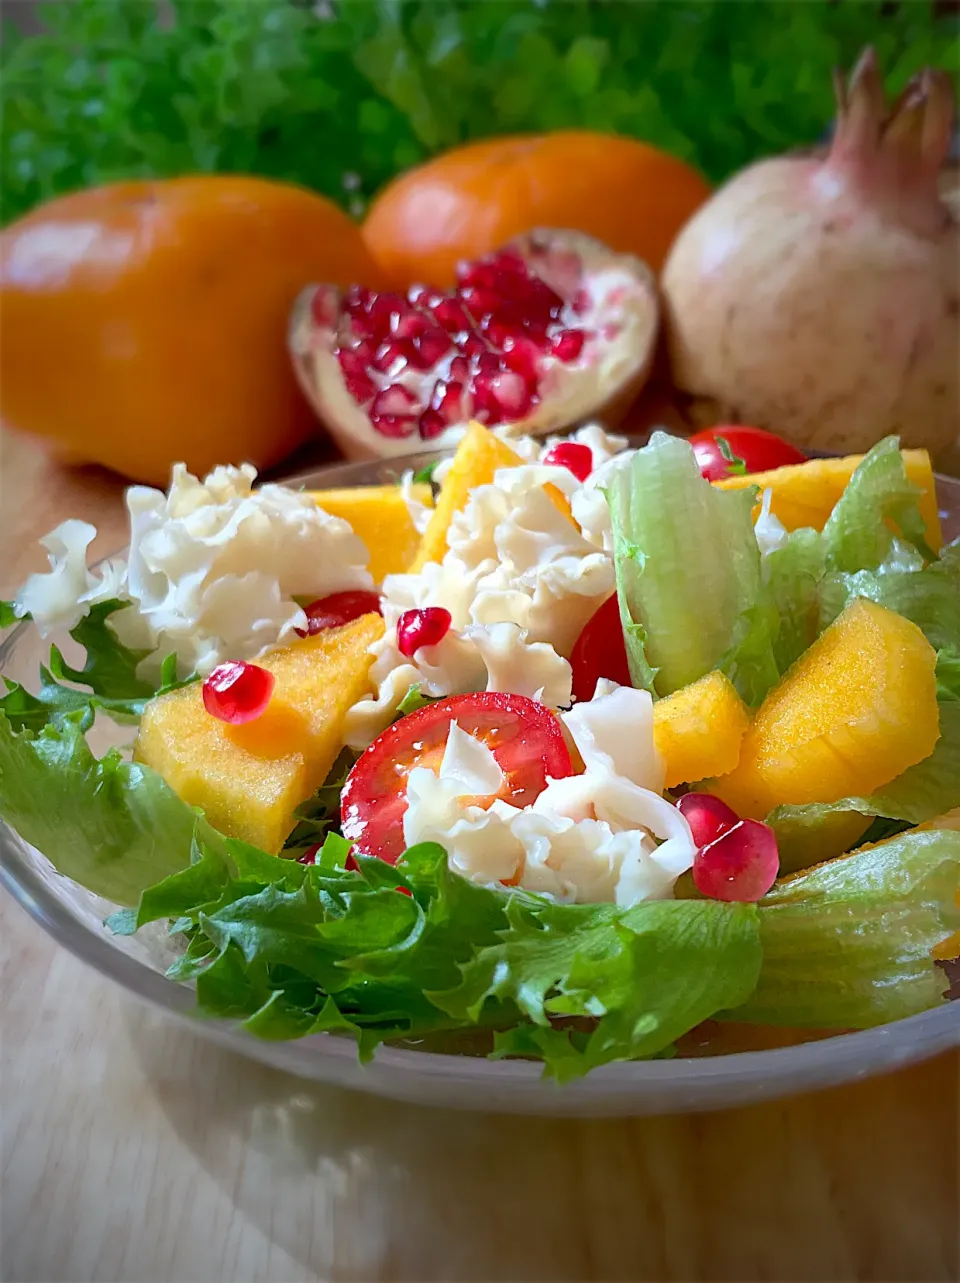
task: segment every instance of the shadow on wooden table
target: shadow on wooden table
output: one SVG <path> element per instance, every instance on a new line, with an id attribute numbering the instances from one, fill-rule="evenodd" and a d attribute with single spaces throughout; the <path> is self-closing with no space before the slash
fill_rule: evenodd
<path id="1" fill-rule="evenodd" d="M 910 1094 L 902 1074 L 785 1102 L 709 1115 L 626 1120 L 578 1121 L 482 1115 L 417 1108 L 303 1081 L 237 1057 L 196 1037 L 172 1036 L 169 1023 L 148 1010 L 130 1007 L 129 1038 L 174 1129 L 245 1217 L 304 1268 L 305 1276 L 336 1280 L 806 1280 L 942 1280 L 957 1278 L 958 1132 L 956 1061 L 945 1057 L 912 1071 Z"/>

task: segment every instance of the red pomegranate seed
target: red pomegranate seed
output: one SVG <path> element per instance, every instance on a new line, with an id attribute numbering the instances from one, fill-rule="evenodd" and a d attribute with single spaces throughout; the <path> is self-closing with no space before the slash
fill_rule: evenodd
<path id="1" fill-rule="evenodd" d="M 437 364 L 453 347 L 449 336 L 441 327 L 429 326 L 413 341 L 423 364 L 417 367 L 425 370 Z"/>
<path id="2" fill-rule="evenodd" d="M 505 343 L 503 353 L 503 363 L 510 370 L 522 376 L 533 391 L 537 387 L 540 375 L 540 349 L 531 339 L 522 336 L 510 339 Z"/>
<path id="3" fill-rule="evenodd" d="M 427 318 L 419 312 L 411 310 L 400 316 L 396 324 L 395 333 L 397 338 L 415 339 L 432 326 Z"/>
<path id="4" fill-rule="evenodd" d="M 435 303 L 430 304 L 431 313 L 441 328 L 449 333 L 464 332 L 472 329 L 472 322 L 461 304 L 454 299 L 446 298 L 441 296 Z"/>
<path id="5" fill-rule="evenodd" d="M 296 862 L 306 865 L 312 865 L 316 864 L 318 854 L 320 850 L 320 843 L 308 848 L 297 858 Z"/>
<path id="6" fill-rule="evenodd" d="M 337 292 L 330 287 L 320 286 L 314 293 L 310 306 L 313 319 L 318 326 L 335 329 L 338 322 L 339 302 Z"/>
<path id="7" fill-rule="evenodd" d="M 371 411 L 370 420 L 375 429 L 383 435 L 393 439 L 401 439 L 413 435 L 417 429 L 417 416 L 374 415 Z"/>
<path id="8" fill-rule="evenodd" d="M 591 301 L 589 293 L 585 290 L 581 288 L 574 297 L 571 307 L 575 314 L 581 315 L 589 310 Z"/>
<path id="9" fill-rule="evenodd" d="M 586 336 L 583 330 L 567 329 L 561 331 L 552 338 L 551 345 L 551 352 L 559 360 L 565 362 L 575 361 L 581 353 Z"/>
<path id="10" fill-rule="evenodd" d="M 559 317 L 563 309 L 563 299 L 544 282 L 535 277 L 531 277 L 527 282 L 523 297 L 524 309 L 527 314 L 538 313 L 543 317 L 555 318 Z"/>
<path id="11" fill-rule="evenodd" d="M 407 388 L 400 384 L 391 384 L 378 393 L 373 403 L 371 415 L 379 417 L 398 416 L 410 416 L 418 407 L 417 399 Z"/>
<path id="12" fill-rule="evenodd" d="M 497 372 L 492 381 L 491 391 L 500 412 L 507 419 L 520 419 L 529 412 L 536 399 L 531 392 L 526 381 L 521 375 L 508 370 Z"/>
<path id="13" fill-rule="evenodd" d="M 343 309 L 351 318 L 365 313 L 368 308 L 373 297 L 370 290 L 360 285 L 354 285 L 347 290 L 343 299 Z"/>
<path id="14" fill-rule="evenodd" d="M 560 442 L 551 447 L 545 454 L 543 458 L 543 463 L 553 466 L 565 467 L 581 482 L 585 481 L 593 469 L 593 457 L 591 449 L 584 444 L 573 442 Z"/>
<path id="15" fill-rule="evenodd" d="M 469 286 L 462 291 L 462 299 L 471 315 L 479 322 L 486 316 L 494 313 L 501 309 L 501 297 L 491 289 L 480 286 Z"/>
<path id="16" fill-rule="evenodd" d="M 307 630 L 295 629 L 300 636 L 315 635 L 327 629 L 344 625 L 366 614 L 373 613 L 381 613 L 381 600 L 378 593 L 358 590 L 335 593 L 314 601 L 304 608 L 308 624 Z"/>
<path id="17" fill-rule="evenodd" d="M 411 308 L 407 300 L 398 294 L 390 292 L 373 296 L 367 314 L 370 326 L 370 336 L 381 342 L 394 332 L 400 319 Z"/>
<path id="18" fill-rule="evenodd" d="M 746 819 L 738 822 L 696 853 L 693 866 L 693 879 L 698 891 L 711 898 L 725 901 L 754 902 L 762 898 L 774 884 L 779 870 L 779 856 L 775 833 L 770 827 L 757 820 Z"/>
<path id="19" fill-rule="evenodd" d="M 399 373 L 416 353 L 412 341 L 389 338 L 379 346 L 371 363 L 374 368 L 382 373 L 386 373 L 396 369 Z"/>
<path id="20" fill-rule="evenodd" d="M 441 607 L 427 607 L 427 608 L 408 610 L 401 615 L 397 628 L 397 642 L 400 652 L 406 657 L 411 657 L 422 647 L 437 645 L 445 637 L 451 626 L 452 618 L 449 611 Z"/>
<path id="21" fill-rule="evenodd" d="M 463 339 L 460 345 L 463 351 L 466 355 L 480 358 L 490 355 L 490 350 L 484 342 L 480 335 L 471 330 Z"/>
<path id="22" fill-rule="evenodd" d="M 275 684 L 275 677 L 272 672 L 257 665 L 241 661 L 227 661 L 214 669 L 204 681 L 202 689 L 202 699 L 207 712 L 220 720 L 233 724 L 247 723 L 260 717 L 268 706 Z"/>
<path id="23" fill-rule="evenodd" d="M 445 383 L 439 380 L 434 388 L 431 400 L 431 408 L 438 412 L 445 425 L 453 424 L 461 421 L 464 417 L 463 408 L 463 384 L 459 382 Z"/>
<path id="24" fill-rule="evenodd" d="M 677 804 L 678 809 L 690 825 L 693 839 L 697 847 L 705 847 L 739 822 L 740 817 L 725 803 L 715 796 L 705 793 L 691 792 L 681 797 Z"/>
<path id="25" fill-rule="evenodd" d="M 376 385 L 366 372 L 366 367 L 362 359 L 351 349 L 337 349 L 336 354 L 344 374 L 344 382 L 349 393 L 360 405 L 364 406 L 376 396 L 377 389 Z"/>
<path id="26" fill-rule="evenodd" d="M 427 440 L 435 439 L 445 431 L 448 425 L 443 416 L 436 409 L 427 409 L 421 415 L 418 421 L 419 432 L 422 439 Z"/>

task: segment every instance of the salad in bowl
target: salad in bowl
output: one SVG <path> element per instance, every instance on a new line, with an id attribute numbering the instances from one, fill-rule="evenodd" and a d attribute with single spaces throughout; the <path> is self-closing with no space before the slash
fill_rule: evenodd
<path id="1" fill-rule="evenodd" d="M 202 481 L 177 466 L 168 493 L 137 485 L 126 493 L 131 538 L 125 557 L 87 566 L 93 526 L 68 520 L 43 540 L 51 564 L 2 606 L 2 623 L 73 638 L 71 651 L 53 644 L 34 691 L 10 679 L 0 705 L 0 815 L 58 871 L 114 906 L 106 927 L 118 936 L 162 929 L 170 943 L 168 978 L 192 989 L 196 1012 L 268 1041 L 348 1035 L 368 1062 L 382 1045 L 540 1062 L 546 1075 L 567 1083 L 611 1062 L 685 1058 L 712 1027 L 769 1029 L 771 1040 L 846 1033 L 949 1006 L 960 946 L 960 542 L 943 543 L 930 459 L 889 437 L 864 456 L 796 461 L 773 440 L 768 470 L 748 472 L 732 431 L 704 445 L 657 432 L 639 449 L 593 425 L 547 443 L 470 424 L 453 456 L 390 484 L 322 490 L 262 484 L 251 467 L 221 466 Z M 96 755 L 102 726 L 118 744 Z"/>

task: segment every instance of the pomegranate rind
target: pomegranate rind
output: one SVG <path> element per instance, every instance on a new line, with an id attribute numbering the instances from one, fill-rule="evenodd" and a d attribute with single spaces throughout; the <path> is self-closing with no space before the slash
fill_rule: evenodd
<path id="1" fill-rule="evenodd" d="M 510 242 L 501 252 L 519 253 L 527 262 L 548 251 L 552 256 L 567 253 L 579 259 L 590 288 L 592 331 L 581 352 L 570 364 L 546 360 L 538 389 L 540 399 L 526 415 L 506 422 L 516 434 L 543 436 L 598 417 L 613 427 L 620 422 L 645 385 L 653 363 L 660 321 L 659 299 L 653 273 L 643 261 L 631 255 L 617 254 L 584 233 L 554 229 L 535 229 Z M 332 286 L 307 286 L 295 301 L 289 328 L 289 351 L 299 383 L 321 421 L 348 459 L 365 459 L 401 455 L 429 446 L 444 447 L 456 442 L 470 414 L 427 439 L 415 431 L 393 437 L 375 429 L 368 415 L 348 391 L 335 351 L 341 296 Z M 331 323 L 317 324 L 316 311 L 325 312 Z M 617 301 L 603 307 L 607 296 Z M 601 290 L 599 303 L 594 302 L 596 292 Z"/>

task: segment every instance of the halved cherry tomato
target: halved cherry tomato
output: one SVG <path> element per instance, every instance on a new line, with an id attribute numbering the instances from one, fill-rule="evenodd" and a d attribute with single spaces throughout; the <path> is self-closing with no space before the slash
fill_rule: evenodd
<path id="1" fill-rule="evenodd" d="M 719 425 L 692 435 L 690 439 L 702 475 L 709 481 L 723 480 L 740 472 L 753 473 L 806 462 L 806 456 L 799 450 L 774 434 L 755 427 L 736 425 Z M 724 441 L 734 459 L 742 462 L 743 468 L 725 456 L 718 438 Z"/>
<path id="2" fill-rule="evenodd" d="M 403 817 L 407 808 L 406 777 L 417 766 L 439 767 L 453 720 L 464 731 L 481 740 L 492 751 L 505 777 L 499 797 L 520 808 L 532 802 L 546 786 L 547 778 L 565 778 L 574 772 L 559 720 L 548 708 L 529 698 L 509 693 L 488 692 L 453 696 L 419 709 L 391 725 L 363 752 L 351 771 L 341 795 L 342 833 L 360 853 L 395 863 L 404 850 Z"/>
<path id="3" fill-rule="evenodd" d="M 573 692 L 577 701 L 589 701 L 593 696 L 599 678 L 607 678 L 621 685 L 631 686 L 631 681 L 620 616 L 618 598 L 615 594 L 604 602 L 585 625 L 571 652 L 571 661 L 573 680 Z"/>

